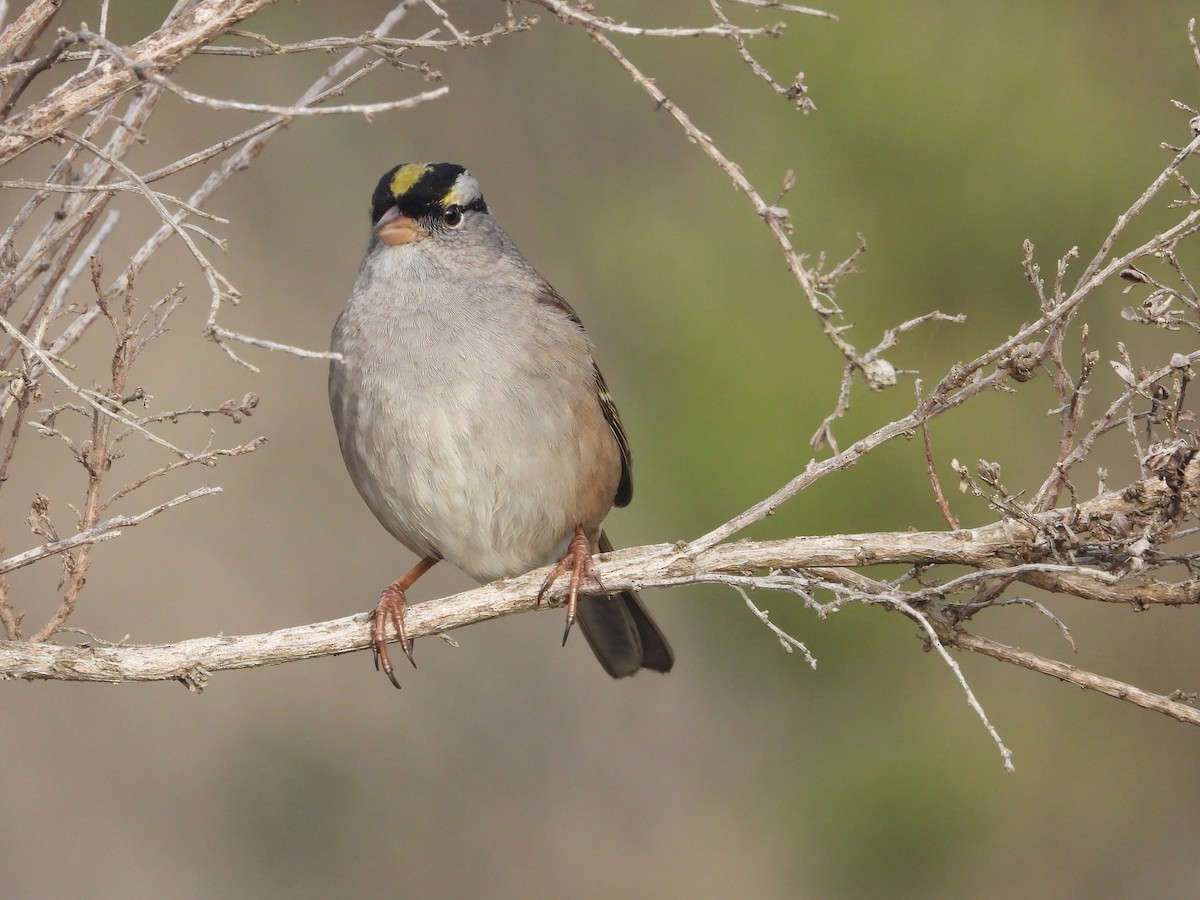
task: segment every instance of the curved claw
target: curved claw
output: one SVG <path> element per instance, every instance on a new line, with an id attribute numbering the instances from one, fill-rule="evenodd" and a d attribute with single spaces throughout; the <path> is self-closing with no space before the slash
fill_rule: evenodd
<path id="1" fill-rule="evenodd" d="M 406 605 L 406 599 L 402 591 L 394 591 L 390 585 L 383 593 L 376 608 L 372 614 L 372 647 L 375 666 L 377 671 L 381 668 L 397 689 L 401 688 L 394 672 L 387 646 L 387 624 L 390 619 L 397 633 L 400 645 L 415 668 L 415 662 L 412 657 L 412 642 L 407 636 L 403 623 L 403 610 Z"/>
<path id="2" fill-rule="evenodd" d="M 591 544 L 582 526 L 577 524 L 575 532 L 562 559 L 557 563 L 548 575 L 537 596 L 537 601 L 540 605 L 543 596 L 557 578 L 570 571 L 570 578 L 568 600 L 566 606 L 566 624 L 563 636 L 564 646 L 576 619 L 580 585 L 588 576 L 592 575 L 592 561 Z"/>
<path id="3" fill-rule="evenodd" d="M 416 580 L 437 562 L 437 558 L 424 558 L 404 576 L 384 589 L 372 615 L 372 646 L 375 665 L 378 671 L 381 667 L 396 689 L 401 687 L 395 675 L 387 647 L 387 625 L 389 620 L 394 628 L 401 648 L 415 669 L 416 665 L 413 655 L 413 639 L 408 636 L 404 622 L 404 613 L 407 603 L 405 592 Z"/>

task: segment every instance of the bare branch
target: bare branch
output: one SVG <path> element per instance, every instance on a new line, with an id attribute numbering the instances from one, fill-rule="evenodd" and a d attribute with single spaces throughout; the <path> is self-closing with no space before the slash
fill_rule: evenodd
<path id="1" fill-rule="evenodd" d="M 558 0 L 536 0 L 565 22 L 581 25 L 591 32 L 605 32 L 632 36 L 677 38 L 707 36 L 734 37 L 778 36 L 784 27 L 782 23 L 767 27 L 747 28 L 736 26 L 726 20 L 719 26 L 650 28 L 615 22 L 609 18 L 594 15 L 582 7 Z M 827 18 L 837 18 L 830 15 L 817 13 Z"/>
<path id="2" fill-rule="evenodd" d="M 1187 105 L 1192 139 L 1117 220 L 1084 266 L 1072 248 L 1045 278 L 1028 241 L 1021 260 L 1031 291 L 1027 323 L 974 358 L 951 366 L 926 394 L 919 379 L 908 411 L 841 450 L 835 439 L 859 381 L 880 392 L 910 374 L 891 353 L 922 324 L 964 320 L 935 310 L 884 329 L 877 341 L 855 338 L 840 288 L 866 243 L 838 264 L 796 249 L 785 199 L 798 180 L 793 168 L 765 195 L 650 75 L 616 46 L 644 38 L 718 38 L 706 44 L 737 55 L 757 81 L 804 113 L 815 109 L 802 73 L 778 78 L 753 52 L 783 24 L 740 25 L 735 8 L 834 18 L 823 11 L 772 0 L 708 0 L 716 24 L 650 28 L 611 20 L 583 2 L 531 0 L 567 24 L 581 29 L 725 175 L 772 235 L 824 337 L 842 362 L 837 402 L 812 439 L 815 450 L 833 449 L 774 492 L 690 543 L 642 547 L 601 557 L 596 570 L 608 589 L 714 583 L 731 587 L 780 644 L 816 665 L 806 643 L 774 624 L 751 590 L 775 590 L 821 620 L 854 603 L 899 612 L 917 624 L 923 643 L 949 667 L 1011 770 L 1011 756 L 950 651 L 967 649 L 1200 725 L 1190 694 L 1159 695 L 973 634 L 985 610 L 1028 605 L 1072 641 L 1064 616 L 1039 598 L 1005 596 L 1015 585 L 1138 611 L 1155 605 L 1200 606 L 1200 554 L 1192 550 L 1200 501 L 1200 438 L 1193 409 L 1200 298 L 1177 247 L 1200 232 L 1200 197 L 1180 168 L 1200 146 L 1200 117 Z M 225 250 L 221 232 L 190 217 L 228 224 L 204 209 L 214 192 L 255 161 L 268 140 L 299 117 L 396 112 L 443 96 L 448 87 L 431 88 L 374 104 L 337 100 L 371 73 L 399 72 L 433 82 L 441 76 L 412 54 L 485 46 L 495 37 L 529 29 L 537 20 L 512 15 L 474 35 L 457 24 L 440 0 L 402 0 L 371 33 L 284 43 L 234 27 L 272 0 L 188 0 L 149 37 L 123 48 L 107 38 L 108 0 L 101 0 L 99 31 L 61 29 L 40 58 L 28 59 L 60 3 L 36 0 L 0 36 L 0 166 L 38 144 L 61 143 L 61 158 L 40 181 L 8 180 L 1 187 L 32 192 L 0 236 L 0 430 L 7 424 L 0 474 L 2 492 L 23 434 L 41 433 L 66 467 L 87 472 L 85 496 L 51 517 L 50 492 L 36 493 L 26 524 L 41 544 L 14 554 L 0 547 L 0 620 L 12 642 L 0 644 L 0 677 L 110 681 L 179 680 L 198 691 L 214 672 L 366 649 L 371 641 L 365 615 L 259 635 L 206 638 L 161 646 L 49 645 L 76 609 L 93 546 L 176 505 L 220 490 L 201 486 L 136 515 L 108 516 L 111 507 L 158 478 L 250 452 L 264 439 L 219 448 L 216 431 L 199 451 L 174 447 L 160 433 L 183 416 L 212 415 L 234 423 L 250 415 L 258 396 L 220 404 L 189 399 L 149 409 L 150 388 L 131 380 L 132 365 L 182 301 L 184 286 L 141 305 L 132 286 L 152 258 L 173 236 L 181 240 L 209 288 L 203 335 L 239 364 L 242 345 L 324 361 L 336 355 L 234 331 L 217 321 L 240 294 L 204 254 L 199 237 Z M 919 432 L 924 442 L 924 471 L 949 530 L 729 542 L 820 479 L 849 468 L 885 443 Z M 1060 444 L 1037 490 L 1001 480 L 1001 460 L 953 464 L 961 485 L 997 512 L 990 524 L 962 530 L 938 479 L 930 423 L 991 391 L 1015 392 L 1042 376 L 1048 378 Z M 302 52 L 343 54 L 295 103 L 277 105 L 214 97 L 193 88 L 179 65 L 198 53 L 253 59 Z M 181 157 L 143 173 L 127 163 L 160 99 L 169 92 L 192 104 L 271 117 L 223 140 L 207 136 Z M 408 632 L 424 636 L 535 608 L 543 571 L 409 609 Z M 1134 297 L 1115 324 L 1181 340 L 1154 358 L 1141 342 L 1123 341 L 1109 362 L 1118 380 L 1104 400 L 1095 399 L 1099 354 L 1091 349 L 1083 312 L 1115 276 Z M 25 643 L 5 574 L 50 558 L 58 565 L 58 609 Z M 101 250 L 109 252 L 118 217 L 106 209 L 119 192 L 136 192 L 158 217 L 151 233 L 107 285 L 102 282 Z M 1081 500 L 1079 466 L 1119 438 L 1140 480 Z M 67 355 L 98 320 L 112 347 L 109 371 L 87 388 L 90 368 Z M 176 454 L 103 484 L 136 433 Z M 185 199 L 150 187 L 159 180 L 208 166 L 203 183 Z M 432 13 L 441 25 L 412 39 L 389 34 L 414 9 Z M 1164 210 L 1171 218 L 1134 236 L 1139 215 Z M 69 298 L 88 268 L 94 294 L 80 303 Z M 43 401 L 41 380 L 48 374 L 67 394 Z M 904 572 L 875 578 L 865 570 L 886 563 Z M 1187 33 L 1194 61 L 1200 66 L 1193 21 Z M 1089 401 L 1100 413 L 1095 422 L 1083 419 Z M 241 41 L 217 46 L 223 34 Z"/>
<path id="3" fill-rule="evenodd" d="M 136 87 L 141 80 L 137 70 L 109 59 L 67 80 L 52 90 L 47 96 L 13 116 L 0 133 L 0 166 L 31 147 L 50 137 L 71 121 L 109 99 Z M 168 28 L 161 29 L 129 47 L 127 54 L 142 70 L 162 73 L 172 71 L 199 46 L 207 43 L 260 9 L 271 4 L 274 0 L 199 0 L 179 15 Z"/>
<path id="4" fill-rule="evenodd" d="M 50 556 L 59 554 L 83 545 L 96 543 L 120 536 L 120 529 L 138 525 L 167 510 L 200 497 L 221 493 L 221 487 L 201 487 L 183 494 L 136 515 L 123 515 L 115 516 L 73 536 L 48 543 L 0 561 L 0 576 Z"/>
<path id="5" fill-rule="evenodd" d="M 50 357 L 49 352 L 34 344 L 4 318 L 0 316 L 0 328 L 27 351 L 37 358 L 42 366 L 47 371 L 66 388 L 78 396 L 94 410 L 140 433 L 147 439 L 185 459 L 194 459 L 193 455 L 179 448 L 130 419 L 108 398 L 98 395 L 93 391 L 81 388 L 65 375 Z"/>
<path id="6" fill-rule="evenodd" d="M 1024 523 L 1002 521 L 980 528 L 947 533 L 931 532 L 803 537 L 772 541 L 725 544 L 693 553 L 677 545 L 658 545 L 626 549 L 597 558 L 597 577 L 610 590 L 679 586 L 757 571 L 776 572 L 772 580 L 749 585 L 792 590 L 789 571 L 803 580 L 803 572 L 823 573 L 826 569 L 904 563 L 928 566 L 947 564 L 995 568 L 994 576 L 1033 580 L 1057 568 L 1042 564 L 1004 566 L 1005 559 L 1028 548 L 1032 530 Z M 201 639 L 164 647 L 100 649 L 44 648 L 31 658 L 20 645 L 0 645 L 1 673 L 7 677 L 41 677 L 89 680 L 134 680 L 189 679 L 192 672 L 266 665 L 363 649 L 371 644 L 365 614 L 319 624 L 243 638 Z M 449 598 L 420 604 L 409 609 L 405 623 L 411 635 L 422 636 L 538 608 L 537 595 L 546 571 L 540 570 Z M 1077 506 L 1041 514 L 1038 519 L 1043 530 L 1070 521 L 1080 541 L 1090 530 L 1103 540 L 1105 524 L 1118 516 L 1148 516 L 1172 502 L 1173 489 L 1157 478 L 1122 491 L 1109 492 Z M 960 578 L 937 589 L 921 588 L 910 600 L 896 590 L 846 571 L 851 592 L 841 601 L 889 604 L 920 621 L 929 619 L 920 608 L 933 596 L 966 588 L 973 579 Z M 932 618 L 939 623 L 938 639 L 949 646 L 962 642 L 960 630 L 950 639 L 943 621 L 950 604 Z M 1200 490 L 1200 459 L 1189 464 L 1182 491 Z M 1200 582 L 1188 582 L 1188 596 L 1174 597 L 1174 602 L 1200 603 Z M 1091 579 L 1097 591 L 1114 582 L 1105 572 L 1096 569 Z M 564 601 L 567 585 L 556 586 L 546 596 L 553 603 Z M 1155 585 L 1140 585 L 1132 590 L 1150 590 Z M 1086 545 L 1081 543 L 1073 549 L 1080 554 Z"/>
<path id="7" fill-rule="evenodd" d="M 1179 690 L 1169 695 L 1157 695 L 1121 681 L 1092 673 L 1062 662 L 1045 658 L 974 634 L 959 632 L 942 639 L 948 645 L 965 649 L 1059 679 L 1085 689 L 1098 692 L 1168 716 L 1186 724 L 1200 725 L 1200 710 L 1180 700 L 1185 697 L 1191 703 L 1195 697 Z"/>
<path id="8" fill-rule="evenodd" d="M 86 43 L 103 51 L 147 80 L 173 93 L 189 102 L 214 109 L 271 114 L 290 118 L 312 116 L 357 114 L 368 118 L 379 113 L 408 109 L 443 96 L 450 91 L 448 87 L 441 87 L 402 99 L 369 104 L 354 104 L 338 106 L 318 107 L 307 105 L 283 106 L 224 100 L 203 95 L 189 90 L 147 67 L 142 63 L 126 54 L 123 49 L 97 34 L 86 31 L 80 31 L 61 39 Z M 0 109 L 0 117 L 7 113 L 7 109 Z"/>
<path id="9" fill-rule="evenodd" d="M 783 12 L 826 18 L 836 21 L 838 17 L 834 14 L 813 8 L 771 0 L 733 0 L 735 2 L 761 9 L 777 10 Z"/>
<path id="10" fill-rule="evenodd" d="M 1012 761 L 1012 754 L 990 721 L 985 711 L 975 695 L 957 663 L 949 653 L 934 627 L 927 617 L 917 612 L 913 607 L 901 601 L 896 601 L 896 607 L 902 611 L 921 626 L 928 636 L 930 644 L 951 670 L 966 696 L 969 705 L 975 712 L 999 750 L 1005 770 L 1011 773 L 1015 771 Z"/>
<path id="11" fill-rule="evenodd" d="M 791 653 L 797 649 L 811 668 L 816 669 L 817 661 L 806 645 L 773 623 L 770 619 L 768 611 L 761 608 L 752 601 L 747 590 L 739 584 L 732 585 L 742 598 L 745 604 L 755 616 L 763 624 L 776 635 L 785 651 Z"/>

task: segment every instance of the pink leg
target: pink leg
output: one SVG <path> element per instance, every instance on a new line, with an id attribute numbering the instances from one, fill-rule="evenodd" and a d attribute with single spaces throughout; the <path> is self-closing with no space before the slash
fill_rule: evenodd
<path id="1" fill-rule="evenodd" d="M 407 635 L 404 623 L 404 613 L 407 603 L 405 591 L 438 562 L 437 558 L 428 557 L 423 559 L 406 574 L 384 589 L 372 617 L 372 634 L 373 650 L 377 670 L 381 667 L 396 689 L 401 687 L 395 676 L 387 648 L 387 627 L 389 620 L 395 629 L 399 644 L 415 669 L 415 662 L 412 655 L 413 641 Z"/>

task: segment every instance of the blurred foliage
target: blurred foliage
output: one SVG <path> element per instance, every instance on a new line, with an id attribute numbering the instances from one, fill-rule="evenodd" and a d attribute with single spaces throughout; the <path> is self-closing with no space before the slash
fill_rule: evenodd
<path id="1" fill-rule="evenodd" d="M 218 678 L 199 702 L 170 687 L 6 686 L 2 752 L 25 793 L 9 795 L 0 867 L 15 896 L 47 896 L 85 885 L 97 895 L 322 896 L 349 888 L 414 896 L 755 897 L 1190 896 L 1198 887 L 1190 851 L 1200 830 L 1195 734 L 1162 718 L 976 659 L 963 666 L 1017 760 L 1010 778 L 947 671 L 905 620 L 851 609 L 820 623 L 786 597 L 757 598 L 821 659 L 815 673 L 787 654 L 728 591 L 689 589 L 650 596 L 681 660 L 671 677 L 611 685 L 577 646 L 556 647 L 557 615 L 522 617 L 457 634 L 462 650 L 426 640 L 399 696 L 371 671 L 365 655 Z M 546 16 L 534 31 L 428 60 L 452 88 L 446 100 L 389 118 L 297 121 L 214 207 L 232 220 L 224 270 L 247 296 L 229 327 L 322 348 L 367 241 L 366 202 L 377 175 L 401 160 L 446 159 L 469 165 L 519 246 L 584 317 L 634 443 L 636 502 L 610 520 L 623 543 L 684 540 L 708 530 L 792 477 L 814 454 L 807 441 L 836 399 L 841 366 L 748 203 L 584 34 Z M 802 117 L 753 78 L 730 45 L 715 40 L 617 39 L 768 196 L 792 168 L 798 184 L 786 198 L 799 248 L 840 261 L 866 237 L 860 273 L 841 282 L 838 297 L 859 347 L 873 346 L 883 329 L 933 308 L 968 314 L 967 324 L 924 326 L 888 356 L 929 383 L 1037 315 L 1020 265 L 1022 240 L 1033 240 L 1044 273 L 1073 245 L 1085 256 L 1169 159 L 1159 142 L 1184 142 L 1188 117 L 1169 104 L 1198 94 L 1184 27 L 1195 6 L 1175 0 L 896 4 L 876 1 L 830 6 L 839 23 L 793 17 L 783 38 L 752 45 L 782 81 L 803 69 L 818 111 Z M 145 376 L 224 396 L 254 389 L 264 401 L 248 428 L 271 436 L 269 448 L 216 473 L 228 494 L 104 546 L 76 624 L 103 635 L 145 641 L 269 628 L 364 610 L 407 561 L 354 496 L 335 450 L 320 364 L 260 354 L 263 375 L 250 380 L 178 323 L 179 348 Z M 754 536 L 940 527 L 918 440 L 890 445 L 796 499 Z M 1081 664 L 1161 690 L 1196 686 L 1194 610 L 1088 610 L 1067 600 L 1054 605 L 1075 630 Z M 940 475 L 953 488 L 949 459 L 996 459 L 1012 489 L 1035 487 L 1057 449 L 1047 384 L 1035 380 L 1016 394 L 983 398 L 933 428 Z M 330 57 L 193 61 L 179 80 L 216 96 L 284 102 L 299 94 Z M 278 4 L 247 24 L 278 41 L 370 29 L 386 3 Z M 199 126 L 230 134 L 254 117 L 199 113 L 172 99 L 154 123 L 146 158 L 176 152 Z M 850 414 L 835 430 L 843 446 L 911 408 L 912 379 L 878 396 L 857 385 Z M 598 11 L 645 24 L 709 23 L 707 2 L 597 3 Z M 990 623 L 998 637 L 1068 658 L 1048 622 L 1018 612 Z M 1114 288 L 1109 319 L 1093 323 L 1092 346 L 1111 359 L 1117 339 L 1147 353 L 1157 339 L 1119 322 Z M 113 35 L 127 41 L 152 26 L 163 4 L 112 5 Z M 362 102 L 414 93 L 423 85 L 408 73 L 374 81 L 346 99 Z M 144 294 L 184 278 L 200 299 L 198 276 L 180 259 L 145 279 Z M 459 26 L 485 27 L 499 4 L 448 4 Z M 982 503 L 953 494 L 965 525 L 990 519 Z M 461 575 L 438 572 L 431 593 L 467 587 Z M 438 23 L 418 8 L 404 34 L 417 35 Z M 67 4 L 68 19 L 95 21 L 93 4 Z M 776 21 L 783 14 L 736 9 L 740 20 Z"/>

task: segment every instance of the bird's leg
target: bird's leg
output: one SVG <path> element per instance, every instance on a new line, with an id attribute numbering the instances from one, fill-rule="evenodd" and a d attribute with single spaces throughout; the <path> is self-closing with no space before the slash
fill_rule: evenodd
<path id="1" fill-rule="evenodd" d="M 579 590 L 581 584 L 586 577 L 592 574 L 592 550 L 590 541 L 582 525 L 577 525 L 574 536 L 568 545 L 566 553 L 550 572 L 538 593 L 537 600 L 539 604 L 546 592 L 558 577 L 570 570 L 570 578 L 566 622 L 563 638 L 564 646 L 576 618 Z"/>
<path id="2" fill-rule="evenodd" d="M 408 636 L 404 624 L 404 613 L 407 603 L 405 592 L 425 573 L 439 561 L 436 557 L 425 557 L 406 574 L 384 589 L 372 616 L 372 643 L 376 669 L 381 667 L 396 689 L 401 687 L 394 674 L 387 647 L 387 626 L 390 619 L 396 632 L 399 644 L 415 669 L 412 652 L 413 642 Z"/>

